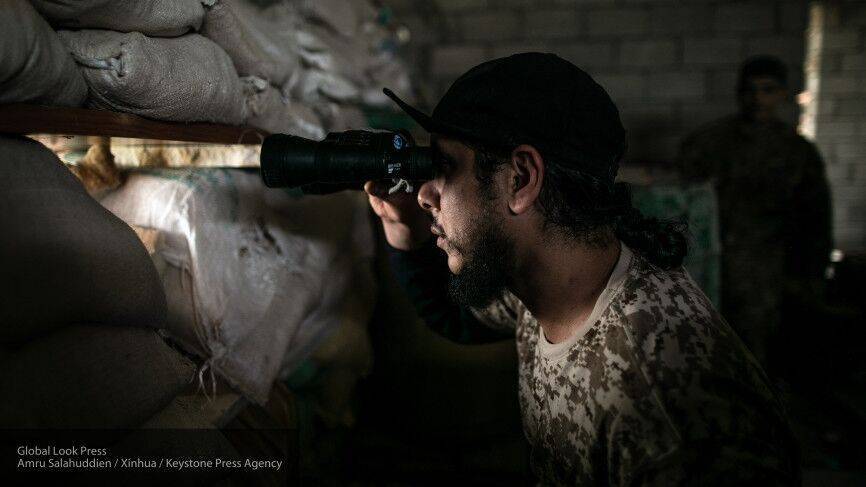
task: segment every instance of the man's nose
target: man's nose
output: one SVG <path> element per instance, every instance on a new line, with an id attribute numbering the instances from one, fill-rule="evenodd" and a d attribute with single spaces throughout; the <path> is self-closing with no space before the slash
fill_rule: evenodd
<path id="1" fill-rule="evenodd" d="M 418 203 L 425 211 L 431 212 L 434 210 L 439 210 L 439 194 L 432 181 L 426 181 L 420 188 L 418 194 Z"/>

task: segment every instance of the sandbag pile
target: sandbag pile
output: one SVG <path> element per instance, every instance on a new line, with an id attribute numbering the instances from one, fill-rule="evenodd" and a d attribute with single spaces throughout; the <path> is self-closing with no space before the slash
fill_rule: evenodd
<path id="1" fill-rule="evenodd" d="M 134 428 L 163 409 L 194 375 L 195 365 L 165 343 L 156 331 L 165 324 L 165 297 L 155 268 L 132 229 L 97 203 L 49 149 L 30 139 L 4 136 L 0 138 L 0 274 L 0 393 L 0 428 Z"/>
<path id="2" fill-rule="evenodd" d="M 267 189 L 255 171 L 208 169 L 138 171 L 130 176 L 122 187 L 100 199 L 102 204 L 131 225 L 159 232 L 153 241 L 153 255 L 162 278 L 168 301 L 167 332 L 188 351 L 201 356 L 209 367 L 251 400 L 264 405 L 275 380 L 287 377 L 326 337 L 349 322 L 365 328 L 374 303 L 373 281 L 369 269 L 373 245 L 366 204 L 361 194 L 355 193 L 299 197 L 278 189 Z M 368 367 L 352 364 L 361 374 Z M 202 384 L 208 386 L 206 373 Z"/>
<path id="3" fill-rule="evenodd" d="M 265 9 L 266 17 L 278 20 L 282 28 L 274 29 L 273 35 L 295 46 L 303 69 L 289 89 L 294 97 L 315 107 L 329 128 L 340 124 L 340 117 L 346 108 L 356 105 L 390 106 L 390 101 L 382 93 L 382 88 L 387 86 L 410 101 L 414 96 L 407 67 L 397 56 L 396 51 L 399 42 L 371 2 L 346 0 L 296 0 L 292 2 L 279 2 Z M 289 28 L 291 18 L 301 16 L 303 21 Z"/>
<path id="4" fill-rule="evenodd" d="M 137 32 L 125 33 L 103 30 L 59 31 L 61 38 L 79 65 L 90 90 L 90 105 L 97 108 L 128 112 L 154 119 L 172 121 L 204 121 L 240 125 L 246 120 L 246 113 L 241 82 L 235 72 L 231 59 L 214 43 L 196 33 L 174 38 L 152 38 Z"/>
<path id="5" fill-rule="evenodd" d="M 103 29 L 124 32 L 139 32 L 149 36 L 162 37 L 174 37 L 199 30 L 205 14 L 205 7 L 213 5 L 216 0 L 137 0 L 132 2 L 113 0 L 30 0 L 33 5 L 49 22 L 58 27 L 76 29 Z"/>
<path id="6" fill-rule="evenodd" d="M 26 0 L 5 0 L 0 11 L 0 91 L 0 103 L 29 103 L 65 106 L 82 106 L 87 95 L 87 87 L 72 58 L 68 53 L 54 31 Z"/>

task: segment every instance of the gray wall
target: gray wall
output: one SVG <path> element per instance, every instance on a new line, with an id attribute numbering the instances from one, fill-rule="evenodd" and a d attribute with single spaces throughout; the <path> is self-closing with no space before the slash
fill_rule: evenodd
<path id="1" fill-rule="evenodd" d="M 804 131 L 813 136 L 827 163 L 827 170 L 833 192 L 834 210 L 834 230 L 837 247 L 846 251 L 866 251 L 866 2 L 849 0 L 818 3 L 813 9 L 813 25 L 809 35 L 810 48 L 807 74 L 811 102 L 807 107 L 807 116 L 804 121 Z"/>
<path id="2" fill-rule="evenodd" d="M 739 63 L 750 54 L 765 53 L 778 55 L 790 65 L 793 93 L 801 89 L 808 7 L 806 0 L 710 1 L 695 0 L 384 0 L 394 11 L 397 22 L 405 23 L 412 33 L 407 60 L 416 67 L 423 98 L 433 105 L 457 75 L 474 65 L 491 58 L 526 50 L 542 50 L 556 53 L 582 67 L 606 87 L 620 108 L 629 136 L 629 161 L 671 161 L 683 136 L 703 123 L 735 110 L 734 87 Z M 796 124 L 797 108 L 792 102 L 785 117 Z"/>

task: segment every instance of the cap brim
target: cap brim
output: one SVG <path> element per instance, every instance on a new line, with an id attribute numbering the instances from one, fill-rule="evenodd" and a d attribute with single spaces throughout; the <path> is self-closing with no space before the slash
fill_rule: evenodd
<path id="1" fill-rule="evenodd" d="M 441 132 L 443 127 L 441 127 L 434 121 L 432 117 L 424 113 L 400 99 L 394 92 L 387 88 L 383 89 L 384 94 L 390 98 L 406 113 L 422 127 L 422 128 L 431 133 L 436 132 Z"/>

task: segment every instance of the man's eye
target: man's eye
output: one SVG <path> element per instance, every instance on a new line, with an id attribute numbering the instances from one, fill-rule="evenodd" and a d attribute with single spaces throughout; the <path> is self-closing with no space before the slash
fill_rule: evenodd
<path id="1" fill-rule="evenodd" d="M 446 172 L 449 168 L 453 166 L 453 161 L 443 156 L 435 157 L 434 170 L 438 173 L 442 173 Z"/>

